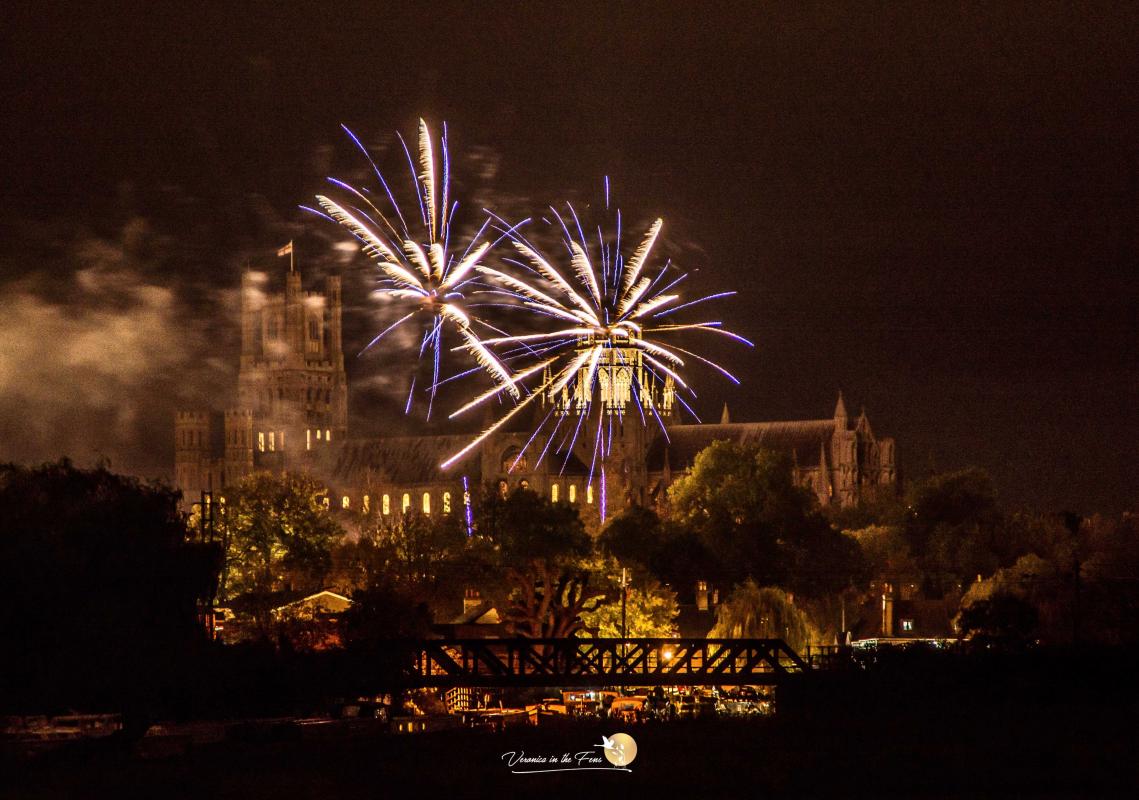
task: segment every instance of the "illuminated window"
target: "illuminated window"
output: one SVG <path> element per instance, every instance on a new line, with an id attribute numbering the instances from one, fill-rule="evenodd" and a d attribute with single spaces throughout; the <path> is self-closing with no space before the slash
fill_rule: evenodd
<path id="1" fill-rule="evenodd" d="M 442 496 L 442 512 L 445 514 L 449 514 L 451 511 L 451 494 L 448 492 L 444 492 Z"/>
<path id="2" fill-rule="evenodd" d="M 278 435 L 280 448 L 283 450 L 285 449 L 285 431 L 280 431 Z"/>
<path id="3" fill-rule="evenodd" d="M 425 492 L 422 497 L 422 508 L 424 514 L 431 514 L 431 500 L 429 492 Z"/>
<path id="4" fill-rule="evenodd" d="M 350 509 L 350 500 L 349 496 L 345 495 L 342 498 L 341 506 L 342 504 L 342 509 Z"/>
<path id="5" fill-rule="evenodd" d="M 411 506 L 411 498 L 409 493 L 404 493 L 402 497 L 401 509 L 403 513 L 407 513 Z"/>
<path id="6" fill-rule="evenodd" d="M 306 450 L 311 450 L 312 446 L 312 429 L 306 429 Z"/>
<path id="7" fill-rule="evenodd" d="M 269 432 L 269 451 L 271 452 L 275 451 L 275 444 L 276 438 L 274 432 Z"/>
<path id="8" fill-rule="evenodd" d="M 258 432 L 258 448 L 260 452 L 265 452 L 265 439 L 264 432 Z"/>
<path id="9" fill-rule="evenodd" d="M 370 499 L 369 495 L 364 495 L 362 501 L 362 511 L 366 514 L 370 512 Z"/>
<path id="10" fill-rule="evenodd" d="M 555 483 L 551 488 L 551 502 L 558 502 L 559 498 L 559 485 Z"/>
<path id="11" fill-rule="evenodd" d="M 592 504 L 594 501 L 592 484 L 586 486 L 586 500 L 587 504 Z"/>
<path id="12" fill-rule="evenodd" d="M 914 619 L 902 619 L 901 622 L 901 627 L 902 631 L 907 632 L 912 632 L 914 628 Z"/>
<path id="13" fill-rule="evenodd" d="M 570 503 L 576 503 L 576 485 L 571 484 L 568 489 L 568 499 Z"/>
<path id="14" fill-rule="evenodd" d="M 382 514 L 386 515 L 390 514 L 390 498 L 388 494 L 384 494 L 382 497 L 381 506 Z"/>
<path id="15" fill-rule="evenodd" d="M 325 440 L 327 441 L 331 441 L 331 433 L 329 429 L 325 429 Z"/>
<path id="16" fill-rule="evenodd" d="M 316 437 L 319 442 L 322 438 L 322 430 L 320 429 L 316 429 Z"/>
<path id="17" fill-rule="evenodd" d="M 330 508 L 330 499 L 327 495 L 322 498 L 323 505 L 326 509 Z"/>

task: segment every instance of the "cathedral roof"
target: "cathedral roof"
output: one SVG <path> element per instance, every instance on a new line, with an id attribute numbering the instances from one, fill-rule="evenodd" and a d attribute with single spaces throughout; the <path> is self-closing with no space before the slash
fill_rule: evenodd
<path id="1" fill-rule="evenodd" d="M 470 443 L 470 435 L 437 435 L 433 436 L 415 436 L 345 441 L 339 450 L 332 475 L 333 481 L 346 485 L 361 486 L 388 483 L 406 485 L 427 484 L 467 474 L 477 481 L 480 464 L 476 450 L 445 473 L 440 468 L 440 464 Z"/>
<path id="2" fill-rule="evenodd" d="M 792 456 L 801 466 L 813 466 L 818 463 L 820 443 L 832 439 L 835 427 L 835 419 L 781 422 L 675 425 L 668 428 L 668 440 L 662 435 L 657 437 L 649 449 L 647 465 L 649 471 L 660 471 L 664 469 L 666 447 L 671 468 L 681 470 L 689 468 L 699 452 L 717 440 L 727 440 L 745 444 L 754 444 Z"/>

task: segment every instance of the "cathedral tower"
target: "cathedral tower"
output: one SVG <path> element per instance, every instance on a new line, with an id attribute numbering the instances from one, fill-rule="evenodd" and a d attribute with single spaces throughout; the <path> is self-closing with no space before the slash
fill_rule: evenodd
<path id="1" fill-rule="evenodd" d="M 223 488 L 257 469 L 279 470 L 304 467 L 333 451 L 332 443 L 342 441 L 347 433 L 347 386 L 342 349 L 342 310 L 340 277 L 327 277 L 323 291 L 304 291 L 300 272 L 289 268 L 282 293 L 271 293 L 266 275 L 246 270 L 241 281 L 241 351 L 236 404 L 212 425 L 209 411 L 178 410 L 175 420 L 175 482 L 183 492 L 184 508 L 197 501 L 202 490 Z M 210 441 L 213 433 L 220 434 L 219 442 Z"/>
<path id="2" fill-rule="evenodd" d="M 347 432 L 347 387 L 342 349 L 342 313 L 340 277 L 327 277 L 324 292 L 303 290 L 300 272 L 292 269 L 286 274 L 284 294 L 267 294 L 262 288 L 264 280 L 248 272 L 242 279 L 242 356 L 238 382 L 238 408 L 251 412 L 250 447 L 257 468 L 282 469 L 311 461 L 330 449 L 330 442 L 343 440 Z"/>

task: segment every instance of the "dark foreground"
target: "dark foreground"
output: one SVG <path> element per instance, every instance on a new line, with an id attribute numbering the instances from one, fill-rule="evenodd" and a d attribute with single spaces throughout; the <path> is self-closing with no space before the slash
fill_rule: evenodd
<path id="1" fill-rule="evenodd" d="M 811 674 L 779 687 L 774 718 L 701 720 L 627 726 L 600 720 L 511 728 L 499 733 L 458 730 L 400 736 L 350 725 L 257 727 L 242 729 L 222 741 L 143 757 L 135 743 L 107 739 L 76 744 L 30 760 L 6 760 L 0 786 L 4 796 L 25 798 L 94 797 L 200 798 L 515 797 L 641 797 L 674 798 L 803 796 L 1068 797 L 1139 796 L 1139 659 L 1134 651 L 1075 649 L 1004 656 L 913 653 L 882 657 L 864 669 Z M 554 755 L 600 752 L 601 736 L 629 732 L 639 747 L 630 772 L 611 770 L 512 775 L 503 754 Z"/>
<path id="2" fill-rule="evenodd" d="M 1134 719 L 1076 718 L 1050 713 L 1011 712 L 976 719 L 860 720 L 842 724 L 779 719 L 699 721 L 625 727 L 600 722 L 576 723 L 541 729 L 525 727 L 498 733 L 450 731 L 411 736 L 372 734 L 305 740 L 227 742 L 202 746 L 178 756 L 144 759 L 108 743 L 56 753 L 23 766 L 9 790 L 12 797 L 330 798 L 387 796 L 409 790 L 417 797 L 598 796 L 648 796 L 668 797 L 868 795 L 935 796 L 1097 796 L 1130 794 L 1138 787 Z M 513 775 L 502 756 L 509 751 L 556 755 L 586 751 L 621 728 L 637 739 L 638 753 L 628 773 L 610 769 L 554 774 Z"/>

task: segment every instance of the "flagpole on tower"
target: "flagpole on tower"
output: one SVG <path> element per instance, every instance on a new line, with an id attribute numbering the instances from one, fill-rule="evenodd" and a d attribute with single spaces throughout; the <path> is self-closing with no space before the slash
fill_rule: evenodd
<path id="1" fill-rule="evenodd" d="M 290 259 L 290 273 L 295 272 L 294 253 L 294 243 L 292 239 L 287 245 L 279 249 L 277 252 L 278 257 L 288 255 Z"/>

